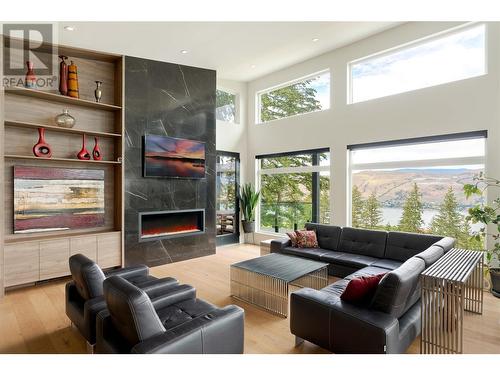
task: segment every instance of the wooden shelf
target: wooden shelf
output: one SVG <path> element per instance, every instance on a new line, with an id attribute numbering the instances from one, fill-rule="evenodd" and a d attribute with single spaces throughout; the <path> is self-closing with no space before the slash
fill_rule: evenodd
<path id="1" fill-rule="evenodd" d="M 80 135 L 84 134 L 88 135 L 104 137 L 112 137 L 117 138 L 121 137 L 121 134 L 93 131 L 89 131 L 81 129 L 68 128 L 64 128 L 52 125 L 48 125 L 40 124 L 25 122 L 5 120 L 5 126 L 18 127 L 37 129 L 41 127 L 51 131 L 59 132 L 76 134 Z"/>
<path id="2" fill-rule="evenodd" d="M 22 159 L 42 161 L 57 162 L 74 162 L 79 163 L 102 164 L 114 164 L 118 165 L 122 163 L 118 161 L 96 160 L 85 160 L 65 158 L 45 158 L 33 156 L 17 155 L 4 155 L 4 159 Z"/>
<path id="3" fill-rule="evenodd" d="M 63 231 L 52 232 L 48 235 L 37 235 L 29 236 L 29 234 L 11 234 L 11 238 L 5 238 L 5 243 L 19 243 L 35 241 L 40 241 L 57 239 L 66 238 L 86 236 L 99 235 L 111 233 L 119 233 L 120 231 L 109 229 L 110 230 L 105 230 L 87 231 L 75 233 L 64 233 L 67 231 L 61 230 Z M 18 235 L 23 237 L 14 238 L 12 237 Z"/>
<path id="4" fill-rule="evenodd" d="M 93 101 L 82 99 L 73 98 L 71 97 L 40 90 L 31 89 L 19 86 L 10 86 L 5 89 L 5 92 L 12 94 L 33 97 L 45 100 L 58 102 L 66 104 L 76 105 L 91 108 L 109 111 L 120 111 L 122 107 L 109 104 L 102 103 L 98 103 Z"/>

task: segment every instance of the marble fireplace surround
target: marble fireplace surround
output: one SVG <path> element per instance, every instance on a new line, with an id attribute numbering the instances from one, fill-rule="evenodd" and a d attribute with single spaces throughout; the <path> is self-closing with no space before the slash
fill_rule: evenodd
<path id="1" fill-rule="evenodd" d="M 124 156 L 125 160 L 124 189 L 125 197 L 124 253 L 125 265 L 145 264 L 153 266 L 209 255 L 215 254 L 215 188 L 216 149 L 215 144 L 215 107 L 216 71 L 126 56 L 125 61 L 125 147 Z M 205 143 L 206 158 L 205 163 L 206 169 L 205 178 L 197 179 L 162 178 L 143 177 L 142 161 L 143 149 L 142 141 L 145 134 L 151 134 L 196 140 Z M 186 235 L 140 239 L 139 214 L 146 212 L 179 211 L 184 210 L 204 210 L 204 231 Z"/>

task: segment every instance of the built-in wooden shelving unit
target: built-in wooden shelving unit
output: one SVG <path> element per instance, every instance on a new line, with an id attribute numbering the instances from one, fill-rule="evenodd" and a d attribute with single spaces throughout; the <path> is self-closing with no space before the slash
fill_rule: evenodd
<path id="1" fill-rule="evenodd" d="M 123 263 L 123 151 L 124 113 L 123 56 L 63 46 L 44 45 L 38 50 L 51 55 L 54 66 L 58 66 L 58 55 L 67 55 L 78 67 L 80 99 L 60 95 L 57 87 L 46 87 L 38 89 L 30 89 L 23 87 L 7 87 L 0 96 L 0 108 L 4 107 L 4 116 L 0 118 L 0 134 L 4 134 L 0 151 L 0 170 L 3 174 L 3 197 L 0 201 L 0 209 L 4 214 L 3 239 L 0 234 L 0 260 L 4 260 L 4 272 L 0 272 L 0 297 L 5 287 L 16 286 L 62 276 L 69 275 L 68 256 L 80 252 L 94 259 L 104 268 L 119 266 Z M 14 188 L 13 183 L 13 169 L 14 165 L 28 165 L 44 167 L 64 167 L 105 170 L 105 226 L 95 228 L 14 234 L 13 213 Z M 52 148 L 52 158 L 39 158 L 33 155 L 32 149 L 38 138 L 38 128 L 45 128 L 46 141 Z M 91 152 L 94 145 L 94 137 L 98 140 L 104 160 L 80 160 L 75 156 L 81 148 L 83 135 L 86 135 L 86 147 Z M 75 126 L 69 129 L 56 126 L 54 119 L 65 107 L 76 120 Z M 97 103 L 94 98 L 95 80 L 103 82 L 102 102 Z M 24 64 L 22 51 L 11 49 L 10 55 L 16 62 Z M 8 49 L 5 36 L 2 43 Z"/>
<path id="2" fill-rule="evenodd" d="M 105 137 L 112 137 L 110 138 L 118 137 L 118 138 L 123 136 L 118 133 L 109 133 L 105 132 L 93 131 L 75 128 L 64 128 L 57 126 L 51 125 L 39 124 L 27 122 L 13 121 L 5 120 L 4 122 L 5 126 L 18 127 L 23 127 L 27 128 L 36 129 L 42 127 L 49 131 L 61 132 L 63 133 L 83 135 L 84 134 L 92 136 Z"/>
<path id="3" fill-rule="evenodd" d="M 74 159 L 68 158 L 41 158 L 33 156 L 19 155 L 8 155 L 4 155 L 5 159 L 21 159 L 37 161 L 52 162 L 72 162 L 79 163 L 102 164 L 121 164 L 121 161 L 96 160 L 82 160 L 75 158 Z"/>
<path id="4" fill-rule="evenodd" d="M 46 91 L 38 90 L 14 86 L 16 87 L 9 87 L 5 90 L 8 94 L 12 94 L 25 96 L 66 104 L 75 105 L 97 109 L 109 111 L 120 111 L 122 107 L 114 105 L 102 103 L 98 103 L 94 101 L 76 98 L 65 96 L 59 94 Z"/>

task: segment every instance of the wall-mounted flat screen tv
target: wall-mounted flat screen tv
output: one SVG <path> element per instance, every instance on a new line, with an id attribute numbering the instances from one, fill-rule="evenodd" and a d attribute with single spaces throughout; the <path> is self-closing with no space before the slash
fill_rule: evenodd
<path id="1" fill-rule="evenodd" d="M 144 135 L 144 152 L 143 171 L 144 177 L 192 178 L 205 178 L 205 142 L 156 135 Z"/>

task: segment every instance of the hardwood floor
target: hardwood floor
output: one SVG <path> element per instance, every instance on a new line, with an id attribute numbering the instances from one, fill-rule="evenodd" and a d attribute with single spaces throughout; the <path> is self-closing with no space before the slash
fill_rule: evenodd
<path id="1" fill-rule="evenodd" d="M 242 260 L 253 258 L 259 255 L 259 247 L 251 245 L 235 245 L 218 248 L 215 255 L 152 268 L 151 274 L 159 277 L 170 276 L 177 278 L 180 282 L 190 284 L 196 287 L 199 297 L 221 306 L 233 303 L 245 308 L 245 353 L 328 353 L 321 348 L 308 342 L 294 348 L 294 336 L 290 333 L 288 320 L 270 314 L 248 304 L 232 299 L 229 295 L 229 265 Z M 86 353 L 85 341 L 75 329 L 71 328 L 64 310 L 64 285 L 68 279 L 49 282 L 8 292 L 0 302 L 0 353 Z M 500 301 L 485 291 L 484 314 L 478 315 L 467 313 L 465 318 L 464 339 L 465 353 L 500 353 Z M 409 349 L 408 353 L 419 353 L 418 338 Z"/>

